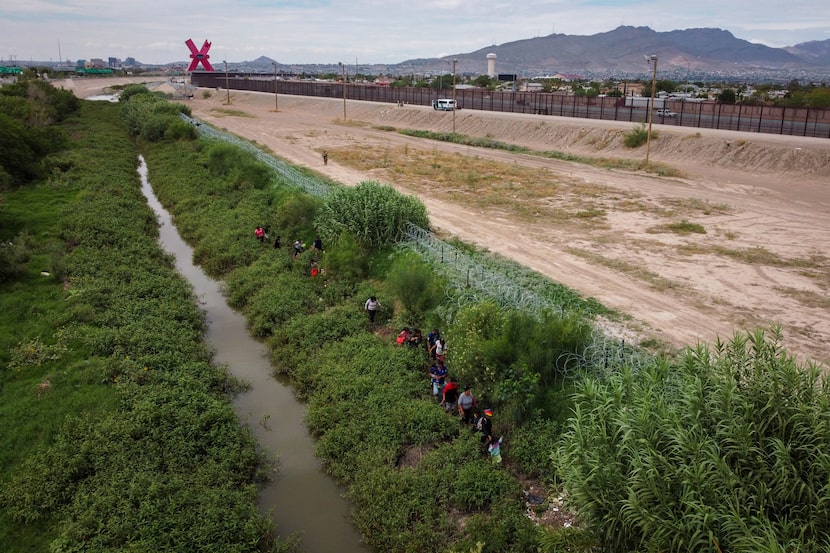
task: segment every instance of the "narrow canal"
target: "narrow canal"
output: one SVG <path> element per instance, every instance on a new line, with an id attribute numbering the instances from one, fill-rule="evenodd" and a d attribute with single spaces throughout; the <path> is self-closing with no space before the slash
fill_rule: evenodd
<path id="1" fill-rule="evenodd" d="M 249 389 L 234 398 L 234 406 L 241 422 L 251 428 L 264 451 L 278 460 L 278 474 L 261 489 L 259 500 L 260 508 L 271 515 L 281 537 L 299 533 L 305 553 L 368 553 L 369 549 L 349 521 L 349 504 L 341 495 L 336 483 L 322 471 L 320 462 L 313 454 L 313 442 L 304 425 L 305 406 L 295 398 L 291 389 L 273 378 L 265 347 L 248 335 L 244 318 L 228 306 L 217 282 L 192 263 L 192 249 L 182 240 L 172 222 L 170 216 L 157 199 L 147 177 L 147 167 L 142 156 L 138 170 L 142 183 L 142 190 L 160 223 L 160 242 L 164 250 L 175 256 L 177 269 L 192 285 L 207 319 L 207 340 L 214 349 L 216 362 L 227 365 L 232 375 L 249 384 Z"/>

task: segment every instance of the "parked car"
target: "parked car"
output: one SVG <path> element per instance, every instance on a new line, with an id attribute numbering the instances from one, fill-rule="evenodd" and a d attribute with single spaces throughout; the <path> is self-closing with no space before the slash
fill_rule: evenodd
<path id="1" fill-rule="evenodd" d="M 677 116 L 677 113 L 669 109 L 657 109 L 656 112 L 657 115 L 663 117 L 668 117 L 673 118 Z"/>
<path id="2" fill-rule="evenodd" d="M 432 106 L 434 110 L 448 111 L 452 111 L 458 108 L 454 99 L 438 99 L 432 101 Z"/>

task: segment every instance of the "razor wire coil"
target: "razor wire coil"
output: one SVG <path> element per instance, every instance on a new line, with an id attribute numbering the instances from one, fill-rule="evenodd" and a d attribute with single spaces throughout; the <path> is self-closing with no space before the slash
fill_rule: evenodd
<path id="1" fill-rule="evenodd" d="M 506 274 L 504 267 L 485 255 L 472 255 L 440 239 L 430 231 L 407 222 L 399 246 L 414 251 L 439 270 L 450 282 L 446 295 L 451 304 L 450 312 L 472 304 L 492 301 L 503 307 L 515 308 L 540 318 L 545 314 L 560 316 L 583 309 L 572 294 L 557 294 L 540 288 L 520 273 Z M 575 369 L 607 374 L 625 366 L 637 370 L 653 363 L 655 359 L 622 340 L 611 337 L 595 326 L 592 331 L 589 343 L 581 353 L 565 353 L 553 362 L 561 374 Z M 200 136 L 229 143 L 249 152 L 277 173 L 286 185 L 297 187 L 313 196 L 326 197 L 331 193 L 331 186 L 303 174 L 288 164 L 260 149 L 250 142 L 180 113 L 182 119 L 197 127 Z"/>

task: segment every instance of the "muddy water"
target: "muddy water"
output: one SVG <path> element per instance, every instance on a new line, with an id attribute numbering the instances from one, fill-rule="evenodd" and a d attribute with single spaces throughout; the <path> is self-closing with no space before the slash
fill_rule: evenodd
<path id="1" fill-rule="evenodd" d="M 278 459 L 279 474 L 261 490 L 259 499 L 260 509 L 271 514 L 281 537 L 296 533 L 300 535 L 304 551 L 308 553 L 368 553 L 369 549 L 361 541 L 360 535 L 349 522 L 349 507 L 333 480 L 323 473 L 319 460 L 313 455 L 313 443 L 303 423 L 305 408 L 293 395 L 292 391 L 272 377 L 265 347 L 248 335 L 244 318 L 229 308 L 220 291 L 220 285 L 192 263 L 192 249 L 181 239 L 171 221 L 170 215 L 159 203 L 147 179 L 147 169 L 142 157 L 139 172 L 142 182 L 142 191 L 160 221 L 160 242 L 164 250 L 175 255 L 177 268 L 192 284 L 208 322 L 207 339 L 215 350 L 217 362 L 228 366 L 232 374 L 250 385 L 249 391 L 239 394 L 233 402 L 239 418 L 252 429 L 263 449 L 272 457 Z"/>

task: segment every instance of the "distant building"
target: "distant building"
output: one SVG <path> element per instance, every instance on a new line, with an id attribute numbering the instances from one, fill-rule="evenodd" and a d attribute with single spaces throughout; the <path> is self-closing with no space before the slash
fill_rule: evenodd
<path id="1" fill-rule="evenodd" d="M 495 65 L 497 57 L 496 53 L 489 53 L 486 55 L 487 63 L 487 74 L 491 79 L 496 77 L 496 70 Z"/>

